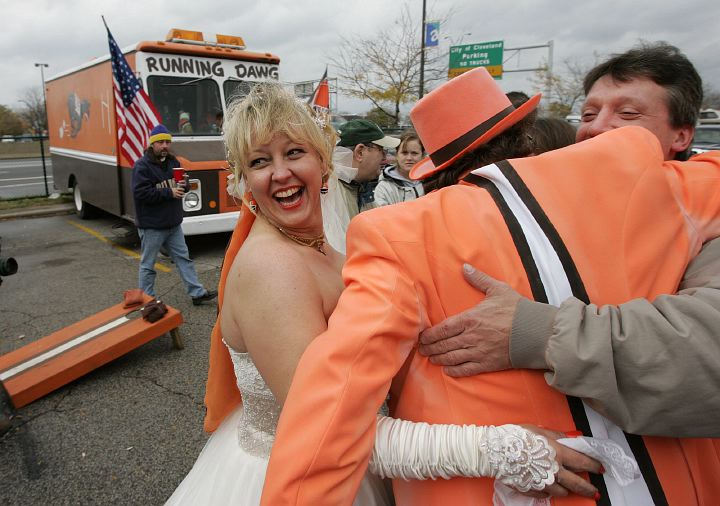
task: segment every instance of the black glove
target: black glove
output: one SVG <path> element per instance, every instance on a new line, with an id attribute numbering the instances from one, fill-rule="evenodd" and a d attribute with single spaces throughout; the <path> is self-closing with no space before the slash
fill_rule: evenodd
<path id="1" fill-rule="evenodd" d="M 162 301 L 158 300 L 153 300 L 146 305 L 142 310 L 142 318 L 148 322 L 153 323 L 157 321 L 163 317 L 168 311 L 167 307 Z"/>

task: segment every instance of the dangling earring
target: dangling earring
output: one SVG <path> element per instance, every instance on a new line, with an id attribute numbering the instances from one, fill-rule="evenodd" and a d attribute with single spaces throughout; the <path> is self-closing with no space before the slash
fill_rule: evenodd
<path id="1" fill-rule="evenodd" d="M 322 175 L 322 184 L 320 190 L 320 194 L 324 195 L 328 193 L 328 191 L 329 191 L 327 182 L 328 178 L 327 174 Z"/>
<path id="2" fill-rule="evenodd" d="M 252 192 L 248 192 L 247 197 L 248 195 L 248 206 L 253 213 L 256 213 L 257 209 L 257 204 L 252 194 Z"/>

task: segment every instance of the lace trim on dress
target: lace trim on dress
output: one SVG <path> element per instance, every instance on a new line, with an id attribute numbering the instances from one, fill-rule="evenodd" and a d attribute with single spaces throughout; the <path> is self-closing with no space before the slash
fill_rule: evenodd
<path id="1" fill-rule="evenodd" d="M 225 343 L 231 356 L 237 381 L 237 386 L 241 393 L 243 401 L 242 406 L 242 414 L 239 419 L 237 430 L 239 446 L 249 454 L 258 457 L 267 458 L 271 451 L 275 436 L 275 432 L 281 409 L 253 362 L 249 354 L 235 351 Z"/>

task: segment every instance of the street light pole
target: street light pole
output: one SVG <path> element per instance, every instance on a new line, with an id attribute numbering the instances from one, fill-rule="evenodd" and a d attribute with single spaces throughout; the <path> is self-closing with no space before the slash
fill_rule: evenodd
<path id="1" fill-rule="evenodd" d="M 424 93 L 424 76 L 425 54 L 425 43 L 426 29 L 425 25 L 426 21 L 426 0 L 423 0 L 422 20 L 421 37 L 420 73 L 419 82 L 419 99 L 423 97 Z"/>
<path id="2" fill-rule="evenodd" d="M 48 68 L 50 66 L 45 63 L 35 63 L 34 66 L 40 68 L 41 74 L 42 85 L 43 99 L 43 107 L 45 119 L 45 124 L 48 125 L 47 112 L 47 107 L 45 86 L 44 77 L 44 68 Z M 40 148 L 43 169 L 46 197 L 49 197 L 49 194 L 47 178 L 46 163 L 44 153 L 43 133 L 40 127 Z"/>

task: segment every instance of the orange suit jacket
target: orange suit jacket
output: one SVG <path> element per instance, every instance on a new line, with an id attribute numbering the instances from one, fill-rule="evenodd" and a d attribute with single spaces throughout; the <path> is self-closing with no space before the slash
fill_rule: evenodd
<path id="1" fill-rule="evenodd" d="M 576 402 L 547 386 L 541 371 L 511 370 L 453 379 L 417 352 L 417 335 L 424 329 L 477 304 L 484 297 L 462 280 L 462 263 L 469 262 L 527 296 L 543 299 L 543 283 L 537 286 L 542 258 L 528 261 L 528 245 L 534 238 L 517 239 L 514 222 L 503 213 L 502 190 L 457 184 L 403 205 L 389 206 L 363 213 L 352 221 L 347 237 L 348 257 L 343 273 L 346 286 L 326 331 L 312 342 L 300 361 L 282 414 L 266 477 L 262 505 L 350 505 L 366 468 L 373 445 L 376 413 L 390 390 L 394 418 L 433 423 L 493 425 L 529 423 L 562 431 L 587 429 L 575 416 Z M 705 241 L 720 234 L 720 152 L 708 153 L 687 162 L 663 162 L 657 139 L 642 127 L 625 127 L 559 151 L 497 164 L 526 202 L 552 244 L 568 274 L 569 283 L 595 304 L 616 304 L 635 298 L 675 292 L 687 264 Z M 720 460 L 712 440 L 635 437 L 634 444 L 642 446 L 636 456 L 642 466 L 651 466 L 646 477 L 654 502 L 676 505 L 717 504 L 720 499 Z M 393 482 L 395 496 L 399 505 L 451 504 L 458 505 L 492 504 L 492 479 L 458 479 Z M 554 504 L 594 504 L 575 495 L 554 500 Z M 554 289 L 545 282 L 545 297 Z"/>

